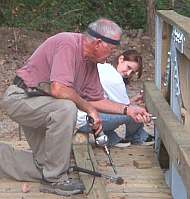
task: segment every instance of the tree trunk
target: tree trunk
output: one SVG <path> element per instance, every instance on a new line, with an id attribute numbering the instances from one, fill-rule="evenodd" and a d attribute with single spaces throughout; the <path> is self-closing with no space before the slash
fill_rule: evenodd
<path id="1" fill-rule="evenodd" d="M 152 42 L 154 40 L 155 30 L 155 0 L 146 0 L 147 10 L 147 30 L 148 36 L 150 36 Z"/>
<path id="2" fill-rule="evenodd" d="M 170 9 L 174 9 L 175 0 L 169 0 L 169 7 Z"/>
<path id="3" fill-rule="evenodd" d="M 1 6 L 0 9 L 0 25 L 2 25 L 5 19 L 3 13 L 1 9 Z"/>

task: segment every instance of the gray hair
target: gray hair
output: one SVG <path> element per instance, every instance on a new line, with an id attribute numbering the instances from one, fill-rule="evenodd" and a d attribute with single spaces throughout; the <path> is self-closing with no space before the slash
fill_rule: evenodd
<path id="1" fill-rule="evenodd" d="M 114 22 L 110 20 L 105 18 L 103 18 L 96 20 L 96 21 L 89 24 L 88 28 L 89 28 L 104 36 L 109 38 L 113 38 L 113 36 L 117 34 L 121 35 L 122 33 L 122 29 Z M 89 38 L 94 39 L 95 39 L 95 38 L 91 36 L 87 33 L 86 33 Z"/>

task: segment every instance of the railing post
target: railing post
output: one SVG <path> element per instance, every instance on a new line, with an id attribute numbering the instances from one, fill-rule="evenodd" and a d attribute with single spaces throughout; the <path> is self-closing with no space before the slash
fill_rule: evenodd
<path id="1" fill-rule="evenodd" d="M 180 122 L 181 120 L 181 108 L 182 104 L 181 99 L 180 82 L 179 75 L 179 57 L 178 55 L 179 51 L 177 52 L 178 40 L 176 40 L 175 34 L 177 30 L 173 25 L 173 28 L 170 47 L 171 62 L 170 64 L 171 66 L 171 80 L 170 78 L 171 84 L 171 91 L 170 95 L 171 101 L 171 105 L 170 103 L 171 108 L 177 117 Z M 178 172 L 174 163 L 175 162 L 170 161 L 170 172 L 169 170 L 170 178 L 170 184 L 172 195 L 174 199 L 187 199 L 187 192 L 182 179 Z M 183 49 L 180 49 L 181 53 L 183 53 Z"/>
<path id="2" fill-rule="evenodd" d="M 155 27 L 156 25 L 155 30 L 156 28 L 155 35 L 156 38 L 155 39 L 156 43 L 155 48 L 155 83 L 158 88 L 161 89 L 161 59 L 162 43 L 162 36 L 163 22 L 161 18 L 157 15 L 156 16 L 156 22 Z"/>

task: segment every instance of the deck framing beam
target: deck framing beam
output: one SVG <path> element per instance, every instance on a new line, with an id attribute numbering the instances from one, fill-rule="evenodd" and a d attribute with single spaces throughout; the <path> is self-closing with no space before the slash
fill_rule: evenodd
<path id="1" fill-rule="evenodd" d="M 158 130 L 159 130 L 160 136 L 169 154 L 172 161 L 176 167 L 179 173 L 183 180 L 183 182 L 186 187 L 189 196 L 190 194 L 190 139 L 190 133 L 186 131 L 184 127 L 179 121 L 175 115 L 171 110 L 171 108 L 163 96 L 153 82 L 145 82 L 144 86 L 145 100 L 146 106 L 149 112 L 156 116 L 157 120 L 155 121 L 155 125 Z"/>

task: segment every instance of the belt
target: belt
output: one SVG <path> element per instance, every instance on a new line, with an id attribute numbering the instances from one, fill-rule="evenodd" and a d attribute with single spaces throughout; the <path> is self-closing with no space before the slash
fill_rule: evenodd
<path id="1" fill-rule="evenodd" d="M 18 86 L 18 87 L 23 89 L 26 93 L 28 96 L 29 97 L 44 96 L 50 96 L 50 93 L 49 93 L 45 91 L 41 88 L 35 87 L 29 87 L 25 84 L 23 79 L 18 76 L 17 75 L 13 81 L 13 84 Z"/>
<path id="2" fill-rule="evenodd" d="M 18 76 L 16 76 L 13 81 L 13 84 L 18 86 L 18 87 L 23 89 L 26 90 L 27 89 L 27 85 L 25 84 L 23 79 Z"/>

